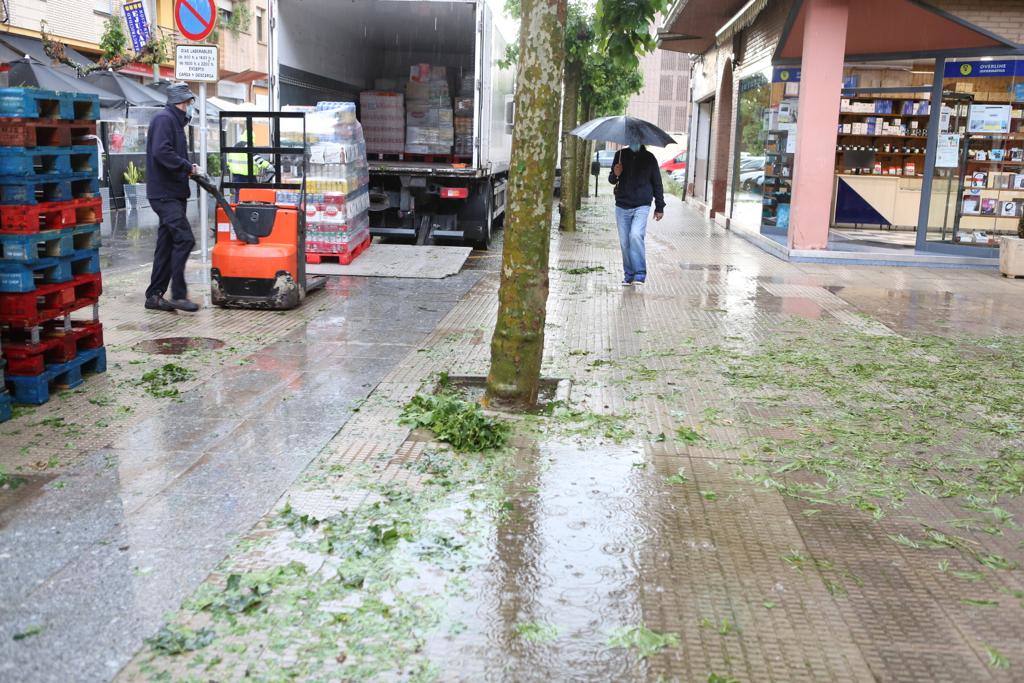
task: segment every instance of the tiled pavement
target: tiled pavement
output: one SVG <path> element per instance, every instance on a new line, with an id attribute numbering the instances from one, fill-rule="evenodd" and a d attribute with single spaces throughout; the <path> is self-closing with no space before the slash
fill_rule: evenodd
<path id="1" fill-rule="evenodd" d="M 653 437 L 693 423 L 708 407 L 755 417 L 766 408 L 698 371 L 688 377 L 669 350 L 731 343 L 737 349 L 757 349 L 793 320 L 818 320 L 868 335 L 935 333 L 1018 335 L 1024 331 L 1019 282 L 1004 281 L 992 272 L 823 266 L 783 263 L 708 223 L 677 202 L 648 234 L 652 281 L 643 288 L 621 289 L 606 198 L 586 205 L 582 233 L 554 236 L 545 375 L 573 379 L 573 404 L 603 415 L 629 415 L 635 436 L 620 444 L 551 434 L 523 442 L 515 458 L 519 474 L 508 487 L 517 515 L 493 517 L 482 536 L 483 558 L 462 577 L 459 591 L 427 586 L 444 600 L 446 634 L 425 634 L 418 652 L 439 680 L 707 680 L 710 673 L 739 680 L 1014 680 L 1024 668 L 1024 607 L 1010 599 L 998 610 L 964 606 L 951 579 L 936 571 L 936 561 L 956 554 L 913 553 L 887 540 L 899 527 L 838 506 L 810 516 L 804 504 L 736 477 L 734 466 L 749 456 L 750 424 L 701 425 L 711 443 L 687 446 Z M 318 518 L 370 505 L 379 498 L 346 473 L 359 471 L 416 489 L 418 479 L 406 466 L 431 448 L 398 424 L 401 405 L 443 370 L 459 376 L 485 374 L 496 304 L 495 257 L 477 257 L 484 269 L 435 285 L 349 280 L 296 316 L 230 317 L 168 322 L 158 329 L 124 319 L 122 346 L 157 333 L 252 337 L 247 364 L 226 353 L 220 371 L 170 409 L 137 395 L 136 414 L 152 414 L 97 440 L 92 460 L 115 463 L 131 486 L 73 470 L 60 479 L 84 484 L 46 493 L 36 501 L 37 528 L 26 509 L 0 529 L 7 604 L 20 605 L 3 620 L 0 662 L 29 679 L 105 678 L 117 669 L 159 623 L 159 612 L 176 604 L 226 552 L 228 533 L 243 533 L 277 500 L 276 511 L 257 524 L 209 581 L 220 584 L 225 573 L 301 561 L 314 573 L 330 559 L 290 549 L 290 531 L 271 523 L 284 503 Z M 217 679 L 260 674 L 267 661 L 294 663 L 302 655 L 264 645 L 257 626 L 248 649 L 226 637 L 208 648 L 207 672 L 199 675 L 190 660 L 140 652 L 120 678 L 147 679 L 157 671 Z M 609 630 L 636 623 L 679 636 L 679 644 L 644 658 L 608 645 Z M 325 358 L 344 364 L 365 350 L 367 335 L 376 335 L 374 372 L 322 376 Z M 524 644 L 514 627 L 525 622 L 554 623 L 561 634 L 550 642 Z M 369 321 L 354 314 L 370 294 L 394 294 L 389 307 Z M 659 377 L 637 392 L 629 360 L 640 357 Z M 855 576 L 838 595 L 826 565 Z M 809 570 L 796 570 L 785 556 L 807 556 L 823 563 Z M 986 646 L 997 648 L 1013 666 L 1006 671 L 992 666 Z M 10 634 L 38 623 L 42 633 L 12 644 Z M 1001 577 L 1007 591 L 1024 589 L 1019 570 Z M 692 485 L 666 487 L 664 478 L 683 469 Z M 363 386 L 367 399 L 354 414 L 343 406 Z M 605 269 L 582 277 L 565 271 L 581 266 Z M 81 397 L 71 396 L 69 407 L 96 411 Z M 23 558 L 24 570 L 7 572 L 9 558 Z M 381 680 L 411 679 L 409 672 L 392 671 Z M 1003 554 L 1020 561 L 1020 546 L 1008 545 Z M 61 614 L 74 615 L 83 627 L 69 628 Z M 322 679 L 346 679 L 344 665 Z M 303 402 L 279 399 L 294 388 Z M 43 456 L 31 448 L 23 464 Z M 190 419 L 168 421 L 178 410 Z"/>

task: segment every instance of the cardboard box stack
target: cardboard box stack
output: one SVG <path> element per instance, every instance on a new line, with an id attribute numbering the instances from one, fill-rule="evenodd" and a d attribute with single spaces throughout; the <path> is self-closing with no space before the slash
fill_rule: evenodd
<path id="1" fill-rule="evenodd" d="M 409 154 L 440 155 L 451 155 L 454 140 L 453 112 L 447 77 L 447 69 L 442 66 L 432 66 L 428 64 L 419 64 L 411 67 L 409 80 L 406 87 L 406 129 L 405 152 Z"/>
<path id="2" fill-rule="evenodd" d="M 365 91 L 360 94 L 360 111 L 367 152 L 373 154 L 402 154 L 405 146 L 405 116 L 404 97 L 401 93 L 386 91 Z"/>
<path id="3" fill-rule="evenodd" d="M 475 80 L 473 72 L 465 72 L 460 82 L 459 94 L 455 101 L 455 156 L 472 157 L 474 144 L 474 94 Z"/>

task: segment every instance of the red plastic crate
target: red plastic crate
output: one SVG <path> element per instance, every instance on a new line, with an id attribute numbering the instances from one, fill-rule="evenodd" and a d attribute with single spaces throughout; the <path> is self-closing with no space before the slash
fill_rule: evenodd
<path id="1" fill-rule="evenodd" d="M 2 347 L 3 356 L 7 363 L 7 373 L 17 375 L 37 375 L 43 373 L 47 364 L 61 363 L 73 360 L 81 350 L 93 349 L 103 346 L 103 330 L 101 322 L 72 321 L 70 330 L 65 330 L 62 321 L 52 321 L 45 324 L 40 332 L 40 342 L 33 344 L 29 330 L 12 329 L 4 335 Z"/>
<path id="2" fill-rule="evenodd" d="M 0 119 L 0 147 L 64 147 L 83 142 L 86 135 L 96 135 L 96 121 L 68 121 L 12 118 L 14 119 Z"/>
<path id="3" fill-rule="evenodd" d="M 370 246 L 372 239 L 370 235 L 364 240 L 346 252 L 325 253 L 321 253 L 306 251 L 306 263 L 315 264 L 336 262 L 342 265 L 349 265 Z"/>
<path id="4" fill-rule="evenodd" d="M 59 202 L 49 202 L 32 205 L 0 205 L 0 232 L 11 233 L 31 233 L 77 226 L 102 223 L 102 198 L 96 197 Z"/>
<path id="5" fill-rule="evenodd" d="M 93 304 L 97 303 L 102 291 L 102 281 L 100 273 L 81 274 L 68 282 L 39 285 L 34 291 L 21 293 L 8 293 L 0 294 L 0 321 L 14 327 L 33 327 Z"/>

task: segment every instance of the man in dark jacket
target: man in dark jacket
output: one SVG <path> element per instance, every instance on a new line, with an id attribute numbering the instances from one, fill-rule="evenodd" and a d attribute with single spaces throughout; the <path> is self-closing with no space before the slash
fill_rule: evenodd
<path id="1" fill-rule="evenodd" d="M 644 240 L 651 203 L 655 204 L 654 217 L 657 222 L 663 218 L 665 205 L 660 168 L 655 157 L 641 145 L 631 145 L 616 152 L 608 181 L 615 186 L 616 216 L 624 273 L 623 285 L 644 284 L 647 278 L 645 247 Z"/>
<path id="2" fill-rule="evenodd" d="M 167 106 L 155 115 L 148 128 L 146 169 L 147 195 L 151 206 L 159 218 L 159 225 L 150 285 L 146 292 L 145 308 L 155 310 L 196 312 L 199 307 L 188 299 L 184 271 L 195 241 L 186 213 L 190 194 L 189 177 L 200 169 L 188 159 L 188 149 L 184 131 L 194 114 L 194 97 L 186 83 L 176 83 L 167 88 Z M 170 283 L 171 299 L 165 299 L 164 295 Z"/>

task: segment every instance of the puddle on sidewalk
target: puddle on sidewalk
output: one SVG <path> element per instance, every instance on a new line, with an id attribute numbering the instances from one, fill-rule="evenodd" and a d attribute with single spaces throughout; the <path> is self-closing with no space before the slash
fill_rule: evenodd
<path id="1" fill-rule="evenodd" d="M 540 450 L 522 450 L 517 457 L 518 479 L 509 486 L 505 510 L 494 527 L 484 562 L 467 574 L 465 587 L 448 605 L 442 626 L 427 640 L 424 652 L 438 670 L 438 680 L 641 680 L 645 677 L 643 661 L 630 652 L 609 646 L 609 638 L 616 629 L 642 624 L 638 563 L 641 546 L 650 541 L 655 532 L 644 525 L 645 475 L 636 466 L 644 456 L 624 449 L 547 444 Z"/>
<path id="2" fill-rule="evenodd" d="M 0 489 L 0 529 L 4 528 L 19 508 L 43 495 L 45 485 L 56 478 L 57 474 L 34 474 L 30 475 L 8 474 L 4 477 L 4 484 Z"/>

